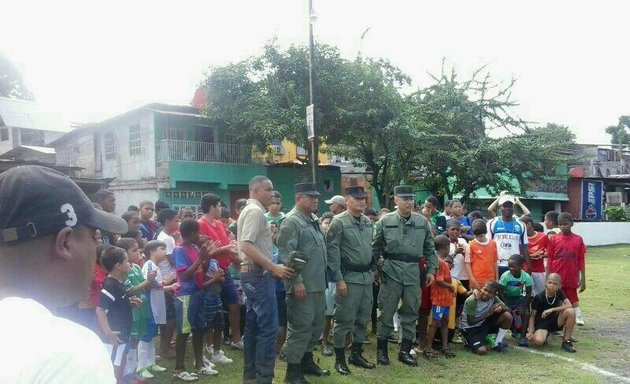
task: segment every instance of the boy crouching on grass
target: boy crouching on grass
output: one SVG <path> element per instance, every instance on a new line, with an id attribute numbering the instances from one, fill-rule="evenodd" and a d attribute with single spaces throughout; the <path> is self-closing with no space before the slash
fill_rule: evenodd
<path id="1" fill-rule="evenodd" d="M 498 332 L 492 349 L 498 352 L 502 352 L 507 349 L 507 345 L 503 340 L 512 323 L 513 319 L 508 308 L 497 296 L 499 289 L 499 285 L 496 281 L 488 280 L 484 285 L 480 291 L 473 292 L 471 296 L 466 299 L 461 317 L 461 321 L 462 335 L 474 354 L 481 355 L 486 355 L 486 337 L 489 333 Z"/>
<path id="2" fill-rule="evenodd" d="M 573 346 L 572 333 L 576 323 L 576 313 L 570 301 L 565 295 L 561 289 L 561 278 L 559 274 L 555 273 L 551 273 L 547 278 L 544 291 L 534 296 L 531 305 L 531 312 L 527 334 L 527 338 L 531 344 L 538 346 L 544 345 L 550 333 L 564 329 L 564 333 L 561 348 L 566 351 L 574 354 L 576 350 Z"/>

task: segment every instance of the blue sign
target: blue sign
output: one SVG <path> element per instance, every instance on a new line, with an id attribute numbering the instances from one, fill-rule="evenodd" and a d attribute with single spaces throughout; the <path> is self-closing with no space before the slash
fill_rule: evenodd
<path id="1" fill-rule="evenodd" d="M 582 192 L 581 215 L 581 219 L 585 221 L 601 221 L 603 208 L 602 204 L 603 188 L 603 181 L 587 180 L 586 179 L 582 181 Z"/>

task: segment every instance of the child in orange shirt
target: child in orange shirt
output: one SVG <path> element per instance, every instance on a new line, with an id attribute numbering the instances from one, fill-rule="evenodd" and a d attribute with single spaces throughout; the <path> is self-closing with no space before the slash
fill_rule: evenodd
<path id="1" fill-rule="evenodd" d="M 450 308 L 453 300 L 453 294 L 454 288 L 451 282 L 450 268 L 444 259 L 448 257 L 450 246 L 450 240 L 441 234 L 435 237 L 435 246 L 438 257 L 438 267 L 434 281 L 431 286 L 432 317 L 432 321 L 427 333 L 427 338 L 423 355 L 428 358 L 437 358 L 437 351 L 433 350 L 432 345 L 435 334 L 439 325 L 441 336 L 441 342 L 442 346 L 441 353 L 448 359 L 456 356 L 448 347 L 448 325 Z"/>
<path id="2" fill-rule="evenodd" d="M 485 222 L 480 219 L 473 220 L 472 228 L 475 239 L 469 243 L 469 247 L 470 251 L 468 257 L 465 261 L 469 279 L 470 289 L 479 289 L 484 286 L 485 282 L 491 280 L 498 281 L 498 256 L 497 245 L 495 241 L 487 238 L 487 227 Z"/>

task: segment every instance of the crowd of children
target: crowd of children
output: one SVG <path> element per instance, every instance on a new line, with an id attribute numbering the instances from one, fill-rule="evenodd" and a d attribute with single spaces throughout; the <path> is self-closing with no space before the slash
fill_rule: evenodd
<path id="1" fill-rule="evenodd" d="M 240 285 L 239 262 L 235 246 L 236 224 L 216 195 L 206 194 L 202 200 L 203 217 L 197 220 L 188 212 L 176 212 L 162 202 L 152 203 L 145 200 L 122 215 L 129 225 L 128 233 L 118 238 L 107 233 L 97 251 L 97 261 L 90 294 L 82 304 L 83 323 L 96 331 L 107 346 L 119 382 L 135 382 L 154 377 L 154 373 L 167 370 L 157 363 L 156 353 L 163 358 L 175 358 L 175 379 L 194 382 L 204 375 L 217 375 L 218 365 L 233 363 L 221 348 L 225 341 L 235 349 L 242 348 L 240 337 L 243 319 L 241 308 L 245 301 Z M 418 321 L 415 354 L 430 359 L 455 357 L 448 342 L 463 342 L 474 354 L 483 355 L 490 349 L 501 352 L 508 348 L 505 338 L 509 331 L 521 347 L 544 345 L 550 334 L 563 331 L 561 349 L 575 353 L 573 327 L 583 323 L 577 294 L 585 289 L 585 248 L 581 237 L 572 233 L 573 218 L 567 213 L 548 212 L 545 216 L 545 230 L 529 216 L 514 218 L 510 226 L 522 226 L 530 267 L 520 252 L 513 252 L 506 260 L 492 236 L 493 224 L 489 224 L 477 214 L 464 215 L 462 204 L 457 199 L 448 203 L 451 215 L 444 224 L 435 208 L 436 199 L 427 199 L 423 212 L 430 222 L 439 224 L 440 230 L 434 231 L 439 264 L 433 284 L 424 286 Z M 286 292 L 282 283 L 277 283 L 276 290 L 280 328 L 276 348 L 279 358 L 286 335 Z M 283 218 L 281 195 L 274 191 L 274 197 L 266 216 L 274 236 Z M 184 367 L 188 338 L 192 340 L 194 369 Z M 333 215 L 324 213 L 320 219 L 323 231 Z M 279 263 L 278 250 L 273 248 L 274 263 Z M 379 219 L 373 209 L 370 213 L 373 220 Z M 160 341 L 156 352 L 156 339 L 159 335 Z"/>

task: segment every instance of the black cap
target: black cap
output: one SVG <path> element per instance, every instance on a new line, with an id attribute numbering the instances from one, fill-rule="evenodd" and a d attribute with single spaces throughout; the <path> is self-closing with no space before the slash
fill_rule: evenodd
<path id="1" fill-rule="evenodd" d="M 297 195 L 297 193 L 314 196 L 320 196 L 320 194 L 317 190 L 317 187 L 315 183 L 297 183 L 294 187 L 295 192 Z"/>
<path id="2" fill-rule="evenodd" d="M 85 194 L 67 175 L 47 167 L 30 165 L 10 169 L 0 175 L 0 241 L 11 242 L 57 233 L 61 229 L 78 225 L 85 225 L 112 233 L 121 234 L 128 232 L 128 226 L 125 220 L 112 214 L 97 210 Z"/>
<path id="3" fill-rule="evenodd" d="M 353 186 L 345 188 L 344 193 L 345 195 L 349 195 L 355 198 L 360 199 L 367 198 L 367 194 L 365 192 L 363 187 L 359 186 Z"/>
<path id="4" fill-rule="evenodd" d="M 396 196 L 407 197 L 415 197 L 415 194 L 412 186 L 406 185 L 399 185 L 401 186 L 396 186 L 394 189 L 394 193 Z"/>

